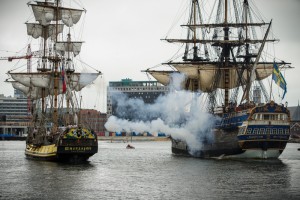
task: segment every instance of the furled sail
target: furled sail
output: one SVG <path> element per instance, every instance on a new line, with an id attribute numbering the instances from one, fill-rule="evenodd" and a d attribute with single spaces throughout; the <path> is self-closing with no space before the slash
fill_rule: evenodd
<path id="1" fill-rule="evenodd" d="M 62 24 L 58 24 L 57 29 L 57 34 L 55 34 L 56 32 L 56 25 L 54 24 L 50 24 L 46 26 L 40 25 L 42 24 L 34 23 L 26 23 L 27 29 L 27 34 L 31 36 L 36 39 L 40 37 L 44 37 L 42 38 L 46 40 L 50 37 L 53 39 L 59 34 L 63 32 L 63 29 L 64 25 Z M 45 30 L 45 34 L 44 32 Z"/>
<path id="2" fill-rule="evenodd" d="M 14 73 L 10 72 L 11 78 L 13 79 L 24 86 L 30 88 L 28 87 L 33 86 L 37 88 L 49 88 L 53 82 L 52 80 L 53 78 L 51 73 L 38 73 L 40 72 L 34 73 Z M 68 79 L 68 84 L 71 90 L 79 91 L 83 88 L 92 83 L 99 75 L 99 73 L 74 73 L 67 75 Z M 62 91 L 62 81 L 59 81 L 59 91 Z M 62 80 L 62 75 L 60 74 L 58 79 Z"/>
<path id="3" fill-rule="evenodd" d="M 45 26 L 50 24 L 52 20 L 53 21 L 62 20 L 62 21 L 66 26 L 70 27 L 77 23 L 80 20 L 83 10 L 77 9 L 66 8 L 62 7 L 58 7 L 50 5 L 36 4 L 30 4 L 32 8 L 35 18 L 40 24 Z"/>

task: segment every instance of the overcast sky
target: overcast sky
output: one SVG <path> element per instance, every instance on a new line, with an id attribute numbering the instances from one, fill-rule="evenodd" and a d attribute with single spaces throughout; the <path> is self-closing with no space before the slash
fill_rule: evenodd
<path id="1" fill-rule="evenodd" d="M 106 111 L 106 106 L 105 97 L 98 90 L 104 90 L 106 84 L 110 81 L 118 81 L 124 78 L 130 78 L 134 80 L 148 80 L 148 77 L 141 71 L 159 64 L 169 59 L 176 51 L 177 47 L 159 40 L 164 38 L 172 25 L 179 11 L 188 0 L 81 0 L 80 5 L 83 5 L 87 12 L 84 19 L 85 24 L 82 38 L 84 42 L 81 53 L 81 59 L 88 64 L 101 71 L 104 75 L 95 82 L 99 85 L 84 89 L 83 94 L 87 93 L 94 94 L 94 98 L 83 96 L 83 106 L 92 108 L 94 106 L 101 111 Z M 300 0 L 255 0 L 257 6 L 265 18 L 269 20 L 273 18 L 273 31 L 275 36 L 281 40 L 276 46 L 276 56 L 287 62 L 291 62 L 294 69 L 285 72 L 286 81 L 288 85 L 286 99 L 291 107 L 297 105 L 300 98 L 300 58 Z M 26 47 L 28 40 L 25 23 L 31 15 L 31 10 L 26 4 L 29 0 L 0 0 L 0 57 L 14 55 L 14 53 Z M 7 78 L 6 72 L 11 69 L 18 62 L 9 63 L 5 61 L 0 61 L 1 72 L 0 75 L 0 94 L 13 95 L 13 89 L 11 85 L 2 82 Z"/>

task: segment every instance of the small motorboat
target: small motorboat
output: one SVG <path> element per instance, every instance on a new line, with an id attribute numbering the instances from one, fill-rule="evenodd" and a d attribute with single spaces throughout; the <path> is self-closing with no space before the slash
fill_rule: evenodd
<path id="1" fill-rule="evenodd" d="M 134 149 L 136 148 L 131 145 L 129 143 L 126 147 L 126 149 Z"/>

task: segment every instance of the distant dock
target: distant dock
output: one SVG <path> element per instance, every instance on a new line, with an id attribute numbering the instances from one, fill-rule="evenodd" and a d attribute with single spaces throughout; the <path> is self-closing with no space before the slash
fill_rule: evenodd
<path id="1" fill-rule="evenodd" d="M 8 140 L 17 141 L 17 140 L 21 141 L 25 141 L 26 139 L 26 137 L 24 136 L 19 136 L 4 134 L 0 134 L 0 140 Z"/>
<path id="2" fill-rule="evenodd" d="M 170 138 L 168 137 L 154 137 L 136 136 L 132 137 L 128 136 L 98 136 L 98 140 L 101 141 L 110 141 L 115 142 L 113 141 L 123 142 L 140 141 L 170 141 Z"/>

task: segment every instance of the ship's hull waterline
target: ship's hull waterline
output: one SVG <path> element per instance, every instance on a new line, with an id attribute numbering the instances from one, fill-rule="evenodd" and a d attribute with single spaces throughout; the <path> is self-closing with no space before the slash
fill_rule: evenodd
<path id="1" fill-rule="evenodd" d="M 65 162 L 76 163 L 81 162 L 85 162 L 92 156 L 96 153 L 98 152 L 98 147 L 97 145 L 91 146 L 82 146 L 76 145 L 74 142 L 74 145 L 70 146 L 57 146 L 54 144 L 49 145 L 35 146 L 31 144 L 26 144 L 25 154 L 27 158 L 37 160 L 48 161 Z"/>
<path id="2" fill-rule="evenodd" d="M 226 147 L 224 147 L 224 143 L 220 142 L 211 144 L 202 144 L 201 148 L 197 150 L 190 149 L 185 141 L 180 141 L 172 139 L 172 153 L 178 155 L 190 156 L 200 158 L 235 158 L 266 159 L 274 159 L 278 158 L 281 154 L 285 148 L 276 148 L 264 149 L 260 148 L 246 149 L 241 148 L 235 138 L 233 137 L 234 142 L 230 143 L 226 143 Z M 281 143 L 284 147 L 287 143 L 287 141 Z"/>
<path id="3" fill-rule="evenodd" d="M 72 127 L 63 131 L 57 138 L 53 137 L 49 137 L 54 139 L 48 139 L 48 141 L 41 144 L 36 144 L 32 138 L 30 133 L 28 138 L 25 151 L 25 155 L 29 158 L 37 160 L 53 161 L 64 162 L 76 163 L 83 162 L 87 161 L 93 155 L 98 152 L 98 143 L 97 136 L 88 129 L 84 128 Z"/>
<path id="4" fill-rule="evenodd" d="M 216 124 L 216 128 L 211 131 L 212 136 L 210 140 L 205 139 L 200 141 L 198 147 L 192 148 L 188 145 L 187 140 L 172 138 L 172 152 L 175 154 L 187 155 L 195 157 L 206 158 L 216 157 L 221 158 L 245 158 L 270 159 L 278 158 L 285 148 L 290 136 L 290 114 L 288 109 L 271 101 L 270 103 L 265 104 L 262 106 L 258 106 L 239 112 L 224 113 L 220 122 Z"/>
<path id="5" fill-rule="evenodd" d="M 251 142 L 253 147 L 244 149 L 240 142 L 238 142 L 238 138 L 236 134 L 228 134 L 227 139 L 232 141 L 227 142 L 222 139 L 225 137 L 221 137 L 215 134 L 215 138 L 213 142 L 209 144 L 201 144 L 201 148 L 200 146 L 199 149 L 191 149 L 185 141 L 181 140 L 171 139 L 172 143 L 172 153 L 178 155 L 182 155 L 195 157 L 200 158 L 242 158 L 265 159 L 275 159 L 279 157 L 283 151 L 288 141 L 289 140 L 273 141 L 267 140 L 255 141 Z M 265 147 L 270 146 L 270 149 Z"/>

